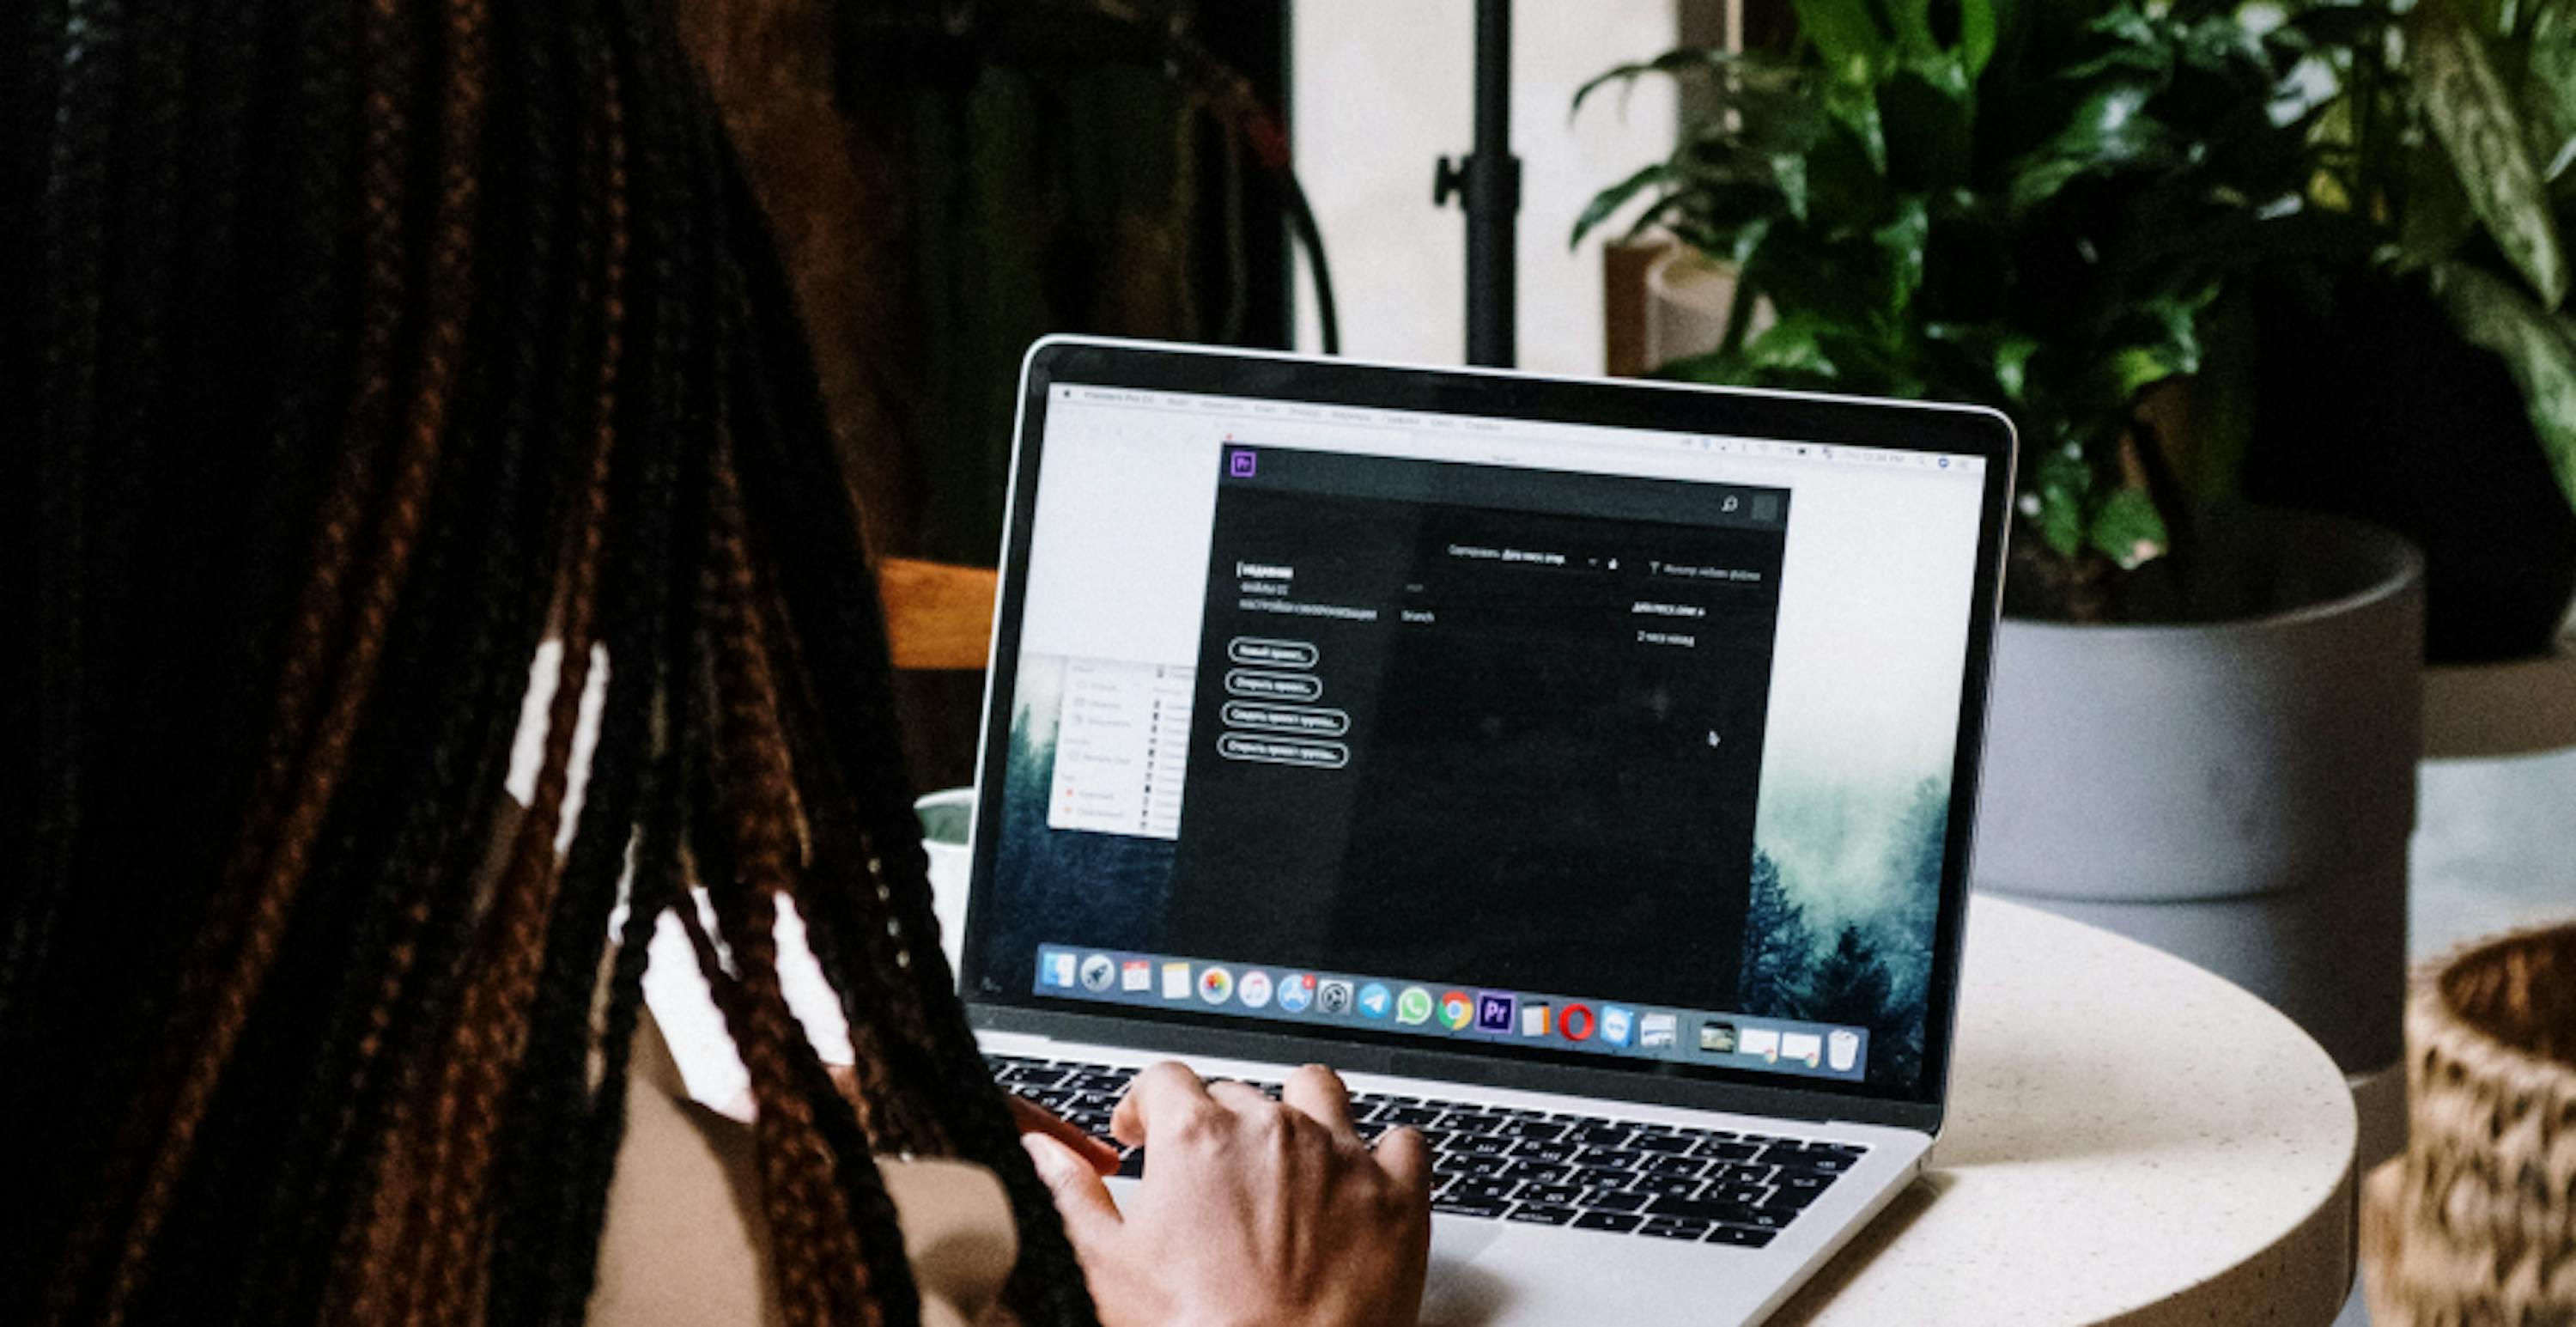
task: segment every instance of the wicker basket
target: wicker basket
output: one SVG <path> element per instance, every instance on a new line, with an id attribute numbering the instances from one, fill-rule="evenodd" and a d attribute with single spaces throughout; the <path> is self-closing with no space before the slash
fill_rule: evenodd
<path id="1" fill-rule="evenodd" d="M 2367 1294 L 2374 1327 L 2576 1327 L 2576 924 L 2522 932 L 2474 944 L 2418 975 L 2407 1009 L 2410 1138 L 2407 1153 L 2375 1170 L 2364 1189 L 2361 1237 Z"/>

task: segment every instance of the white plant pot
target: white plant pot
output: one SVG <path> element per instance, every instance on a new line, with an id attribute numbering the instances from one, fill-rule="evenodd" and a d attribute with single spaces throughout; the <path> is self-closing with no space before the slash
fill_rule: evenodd
<path id="1" fill-rule="evenodd" d="M 1975 871 L 1976 885 L 2154 944 L 2237 982 L 2294 1018 L 2350 1073 L 2367 1073 L 2399 1060 L 2406 959 L 2407 844 L 2414 824 L 2421 685 L 2421 562 L 2398 536 L 2344 519 L 2247 511 L 2209 526 L 2201 564 L 2243 579 L 2270 608 L 2236 620 L 2189 626 L 2083 626 L 2007 620 L 1998 636 Z"/>

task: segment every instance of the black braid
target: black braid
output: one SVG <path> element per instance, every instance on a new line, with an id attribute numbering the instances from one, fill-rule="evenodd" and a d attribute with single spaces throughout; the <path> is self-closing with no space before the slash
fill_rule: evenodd
<path id="1" fill-rule="evenodd" d="M 775 567 L 778 595 L 813 675 L 833 681 L 814 690 L 823 702 L 822 742 L 857 805 L 899 925 L 913 940 L 907 966 L 936 1044 L 937 1098 L 960 1155 L 991 1168 L 1001 1178 L 1020 1231 L 1021 1257 L 1008 1286 L 1012 1308 L 1031 1323 L 1090 1324 L 1097 1319 L 1051 1196 L 1018 1141 L 1017 1128 L 977 1049 L 937 935 L 918 823 L 912 813 L 893 716 L 883 621 L 847 490 L 829 457 L 788 440 L 827 437 L 818 390 L 803 363 L 803 339 L 787 282 L 770 245 L 735 246 L 753 323 L 747 330 L 776 372 L 733 380 L 747 398 L 769 397 L 782 422 L 775 437 L 745 436 L 740 458 L 751 526 L 802 555 Z M 754 235 L 765 231 L 739 170 L 727 169 L 728 215 Z M 853 1006 L 844 990 L 844 1010 L 854 1022 L 872 1013 Z"/>
<path id="2" fill-rule="evenodd" d="M 622 517 L 612 529 L 603 561 L 602 634 L 611 661 L 599 743 L 579 824 L 548 928 L 547 951 L 532 1010 L 530 1043 L 520 1065 L 501 1149 L 490 1312 L 494 1320 L 521 1320 L 552 1297 L 548 1279 L 571 1217 L 578 1167 L 574 1143 L 588 1123 L 590 1012 L 608 939 L 608 923 L 640 810 L 654 799 L 651 724 L 657 699 L 669 682 L 662 646 L 668 634 L 672 506 L 684 417 L 664 378 L 654 370 L 667 317 L 652 318 L 642 371 L 633 373 L 619 403 L 621 446 L 610 509 Z"/>
<path id="3" fill-rule="evenodd" d="M 919 1320 L 918 1296 L 894 1208 L 872 1154 L 871 1140 L 824 1071 L 809 1042 L 798 1037 L 788 1049 L 800 1084 L 814 1103 L 815 1117 L 835 1159 L 843 1200 L 855 1230 L 870 1289 L 885 1322 L 908 1325 Z M 707 258 L 715 278 L 715 380 L 726 387 L 745 382 L 765 387 L 776 369 L 765 360 L 756 330 L 757 318 L 733 255 L 748 246 L 734 236 L 748 236 L 752 247 L 771 243 L 765 224 L 744 224 L 732 201 L 748 194 L 744 175 L 705 115 L 699 115 L 699 144 L 711 169 L 700 174 L 716 186 L 701 191 L 715 241 Z M 719 398 L 719 436 L 730 437 L 775 429 L 780 422 L 769 390 L 723 391 Z M 890 1040 L 881 1031 L 897 1011 L 861 999 L 859 986 L 835 983 L 855 1044 L 873 1040 L 882 1050 Z M 774 682 L 788 664 L 791 651 L 784 637 L 775 637 L 769 650 Z M 831 446 L 828 427 L 803 434 L 809 445 Z M 755 576 L 766 577 L 758 562 L 759 542 L 745 530 Z M 707 876 L 712 894 L 718 880 L 731 881 L 730 874 Z M 876 1141 L 902 1147 L 908 1139 L 890 1138 Z M 777 720 L 785 728 L 790 715 L 781 712 Z M 880 674 L 888 667 L 880 650 Z M 800 898 L 819 892 L 800 888 Z M 849 1015 L 864 1007 L 865 1018 Z"/>
<path id="4" fill-rule="evenodd" d="M 387 771 L 381 780 L 359 783 L 336 805 L 313 862 L 314 897 L 299 909 L 239 1055 L 238 1081 L 275 1089 L 220 1098 L 190 1200 L 255 1220 L 179 1224 L 198 1235 L 193 1247 L 175 1238 L 160 1281 L 173 1304 L 220 1305 L 243 1321 L 310 1315 L 322 1294 L 334 1238 L 355 1197 L 350 1128 L 372 1081 L 366 1016 L 376 984 L 395 966 L 388 956 L 397 919 L 415 899 L 442 893 L 460 905 L 470 863 L 453 845 L 483 837 L 490 810 L 459 768 L 493 769 L 508 748 L 509 724 L 494 722 L 524 686 L 523 662 L 542 614 L 550 525 L 545 504 L 522 505 L 519 490 L 521 428 L 483 426 L 484 401 L 471 393 L 459 401 L 454 467 L 438 486 L 420 557 L 419 591 L 400 602 L 376 702 L 356 738 L 357 765 Z M 516 509 L 530 518 L 487 531 L 489 513 Z M 477 699 L 464 705 L 447 703 L 458 678 Z M 392 888 L 367 887 L 379 872 Z"/>
<path id="5" fill-rule="evenodd" d="M 54 444 L 35 455 L 38 541 L 33 570 L 36 655 L 35 695 L 44 697 L 28 730 L 36 753 L 31 841 L 20 912 L 0 962 L 0 988 L 34 980 L 48 941 L 69 880 L 83 792 L 81 739 L 88 703 L 83 676 L 89 468 L 97 416 L 109 144 L 124 72 L 115 54 L 124 13 L 118 0 L 77 0 L 67 5 L 57 46 L 56 100 L 46 113 L 55 130 L 47 146 L 39 225 L 33 229 L 44 292 L 37 427 Z"/>
<path id="6" fill-rule="evenodd" d="M 642 980 L 658 918 L 671 908 L 690 908 L 681 847 L 699 841 L 698 826 L 712 823 L 692 816 L 699 797 L 712 795 L 698 758 L 713 747 L 705 697 L 714 677 L 702 579 L 708 570 L 708 451 L 699 448 L 684 455 L 675 481 L 678 500 L 664 566 L 666 596 L 687 610 L 670 615 L 665 627 L 664 763 L 640 833 L 635 878 L 609 981 L 602 1046 L 604 1070 L 588 1112 L 589 1146 L 570 1149 L 579 1164 L 565 1193 L 571 1243 L 555 1265 L 551 1320 L 575 1320 L 593 1288 L 597 1241 L 617 1149 L 623 1136 L 628 1066 L 642 1006 Z M 714 382 L 715 338 L 659 321 L 653 338 L 657 386 L 681 403 L 678 418 L 690 429 L 704 428 L 706 389 Z M 687 307 L 703 308 L 712 284 L 709 264 L 698 260 L 683 267 L 692 277 Z M 699 226 L 685 224 L 681 251 L 699 259 L 709 238 Z"/>
<path id="7" fill-rule="evenodd" d="M 8 18 L 0 116 L 0 379 L 32 383 L 34 448 L 0 448 L 0 559 L 38 574 L 2 578 L 0 716 L 31 739 L 0 762 L 0 1055 L 48 1084 L 46 1099 L 0 1091 L 0 1127 L 55 1145 L 7 1150 L 0 1181 L 33 1229 L 0 1233 L 0 1320 L 87 1320 L 112 1301 L 130 1322 L 302 1322 L 372 1304 L 375 1251 L 405 1238 L 408 1120 L 459 1007 L 487 1008 L 479 890 L 528 665 L 554 594 L 602 382 L 607 106 L 624 126 L 631 243 L 595 619 L 610 670 L 601 736 L 524 1009 L 525 1045 L 500 1097 L 492 1172 L 441 1171 L 442 1191 L 482 1196 L 462 1229 L 487 1229 L 480 1314 L 493 1322 L 576 1322 L 589 1300 L 650 936 L 696 866 L 736 930 L 759 910 L 730 859 L 734 834 L 761 846 L 761 884 L 790 887 L 867 1059 L 855 1112 L 806 1045 L 764 1023 L 765 1086 L 832 1174 L 772 1181 L 770 1217 L 825 1246 L 856 1257 L 828 1273 L 832 1310 L 910 1323 L 919 1309 L 876 1151 L 954 1151 L 1000 1173 L 1024 1236 L 1011 1298 L 1033 1325 L 1091 1321 L 1078 1272 L 946 983 L 884 696 L 888 668 L 854 522 L 777 259 L 659 0 L 496 8 L 486 130 L 461 159 L 436 149 L 442 77 L 426 0 L 31 0 Z M 437 465 L 398 481 L 386 458 L 429 417 L 404 413 L 443 380 L 419 363 L 432 322 L 457 343 Z M 430 291 L 431 209 L 478 186 L 471 282 Z M 804 857 L 780 863 L 777 806 L 709 806 L 743 742 L 758 748 L 759 784 L 802 809 Z M 748 516 L 727 519 L 725 635 L 710 634 L 711 481 L 729 435 Z M 184 1074 L 194 1113 L 159 1159 L 119 1160 L 119 1141 L 154 1122 Z M 275 910 L 252 923 L 238 880 L 273 842 Z M 302 761 L 327 747 L 328 770 L 281 832 Z M 208 994 L 226 998 L 223 1049 L 197 1055 Z M 219 958 L 252 934 L 260 955 L 218 992 Z M 358 602 L 371 567 L 399 565 L 399 594 Z M 608 924 L 630 848 L 635 872 L 612 955 Z M 419 514 L 418 539 L 378 543 L 394 511 Z M 317 742 L 316 694 L 354 696 Z M 315 538 L 335 483 L 346 524 Z"/>
<path id="8" fill-rule="evenodd" d="M 251 1263 L 249 1282 L 298 1306 L 319 1303 L 334 1231 L 358 1196 L 363 1158 L 349 1143 L 381 1105 L 386 1062 L 403 1063 L 410 1047 L 397 1044 L 389 1058 L 367 1016 L 397 964 L 397 948 L 416 943 L 429 914 L 451 919 L 464 912 L 472 854 L 456 851 L 464 830 L 488 822 L 490 803 L 470 795 L 489 783 L 459 776 L 464 769 L 493 770 L 507 757 L 511 726 L 492 721 L 525 686 L 524 664 L 541 623 L 559 541 L 538 534 L 557 527 L 565 488 L 562 466 L 527 467 L 524 455 L 561 456 L 565 428 L 538 416 L 549 353 L 561 345 L 567 309 L 553 254 L 552 197 L 565 186 L 548 171 L 504 170 L 492 182 L 494 212 L 513 221 L 490 230 L 507 302 L 491 368 L 495 399 L 460 400 L 460 440 L 471 448 L 487 438 L 495 454 L 489 487 L 442 504 L 425 556 L 434 570 L 399 655 L 436 656 L 452 641 L 454 652 L 429 671 L 386 676 L 387 709 L 434 720 L 423 732 L 390 737 L 389 761 L 416 750 L 425 786 L 412 795 L 400 792 L 371 811 L 343 870 L 363 873 L 379 858 L 395 888 L 373 893 L 350 927 L 357 940 L 333 971 L 332 994 L 316 1000 L 336 1014 L 309 1078 L 306 1109 L 331 1113 L 297 1126 L 315 1145 L 302 1155 L 332 1200 L 279 1216 L 300 1229 L 286 1256 L 300 1275 L 293 1280 Z M 540 140 L 551 132 L 551 116 L 517 117 L 515 102 L 495 99 L 495 132 Z M 479 700 L 461 707 L 435 700 L 443 674 L 473 679 Z M 497 48 L 535 62 L 544 52 L 543 31 Z M 495 593 L 458 594 L 449 587 L 491 585 Z M 495 511 L 525 514 L 490 528 Z"/>
<path id="9" fill-rule="evenodd" d="M 57 309 L 49 299 L 12 300 L 0 319 L 0 381 L 39 385 L 39 433 L 51 447 L 0 447 L 0 554 L 31 574 L 0 577 L 9 620 L 31 626 L 31 648 L 9 651 L 0 706 L 9 732 L 31 743 L 28 756 L 0 773 L 0 868 L 14 884 L 0 891 L 0 1053 L 16 1074 L 42 1074 L 64 1060 L 61 1018 L 71 1001 L 49 998 L 53 972 L 74 970 L 57 961 L 79 788 L 72 734 L 77 731 L 81 657 L 70 634 L 78 621 L 77 546 L 78 475 L 84 463 L 82 439 L 48 432 L 68 402 L 63 366 L 52 351 Z M 29 4 L 4 72 L 10 123 L 0 127 L 0 289 L 57 292 L 53 253 L 71 239 L 52 209 L 52 189 L 71 130 L 86 138 L 101 107 L 74 105 L 69 97 L 104 100 L 96 75 L 67 79 L 68 4 Z M 0 1180 L 35 1204 L 61 1200 L 67 1179 L 86 1158 L 70 1157 L 59 1167 L 48 1149 L 0 1148 Z M 39 1232 L 15 1239 L 0 1231 L 0 1320 L 16 1320 L 29 1310 L 22 1291 L 54 1254 Z M 0 1091 L 0 1124 L 12 1138 L 40 1137 L 63 1117 L 33 1093 Z"/>

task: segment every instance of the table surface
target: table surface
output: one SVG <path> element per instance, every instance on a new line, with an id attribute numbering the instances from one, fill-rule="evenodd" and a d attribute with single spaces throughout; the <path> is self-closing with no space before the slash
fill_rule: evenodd
<path id="1" fill-rule="evenodd" d="M 1776 1324 L 2207 1324 L 2328 1324 L 2347 1297 L 2352 1275 L 2355 1117 L 2345 1078 L 2321 1048 L 2272 1007 L 2208 972 L 2134 941 L 2004 900 L 1972 899 L 1949 1123 L 1923 1175 L 1771 1321 Z M 649 996 L 698 1099 L 748 1118 L 740 1071 L 676 927 L 666 919 L 647 978 Z M 811 1027 L 837 1023 L 832 999 L 784 921 L 781 938 L 790 999 Z"/>
<path id="2" fill-rule="evenodd" d="M 2216 976 L 2142 944 L 2004 900 L 1979 896 L 1971 904 L 1949 1122 L 1925 1173 L 1772 1321 L 1777 1324 L 1990 1323 L 2329 1323 L 2345 1300 L 2352 1276 L 2354 1113 L 2344 1078 L 2325 1052 L 2273 1008 Z"/>

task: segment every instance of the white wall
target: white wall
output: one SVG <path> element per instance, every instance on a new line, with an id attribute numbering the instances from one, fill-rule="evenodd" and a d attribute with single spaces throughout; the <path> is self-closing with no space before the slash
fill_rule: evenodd
<path id="1" fill-rule="evenodd" d="M 1294 0 L 1291 128 L 1297 165 L 1318 217 L 1334 275 L 1344 354 L 1372 359 L 1454 365 L 1464 358 L 1464 221 L 1458 207 L 1431 205 L 1434 164 L 1442 154 L 1463 158 L 1472 143 L 1473 5 L 1470 0 Z M 1512 146 L 1524 165 L 1519 219 L 1519 365 L 1544 372 L 1598 374 L 1603 366 L 1599 241 L 1569 252 L 1565 242 L 1574 219 L 1595 192 L 1671 149 L 1675 111 L 1668 83 L 1642 82 L 1625 104 L 1607 88 L 1570 121 L 1567 108 L 1581 83 L 1615 64 L 1656 55 L 1676 44 L 1676 0 L 1514 0 Z M 1319 347 L 1303 264 L 1298 287 L 1300 348 Z"/>

